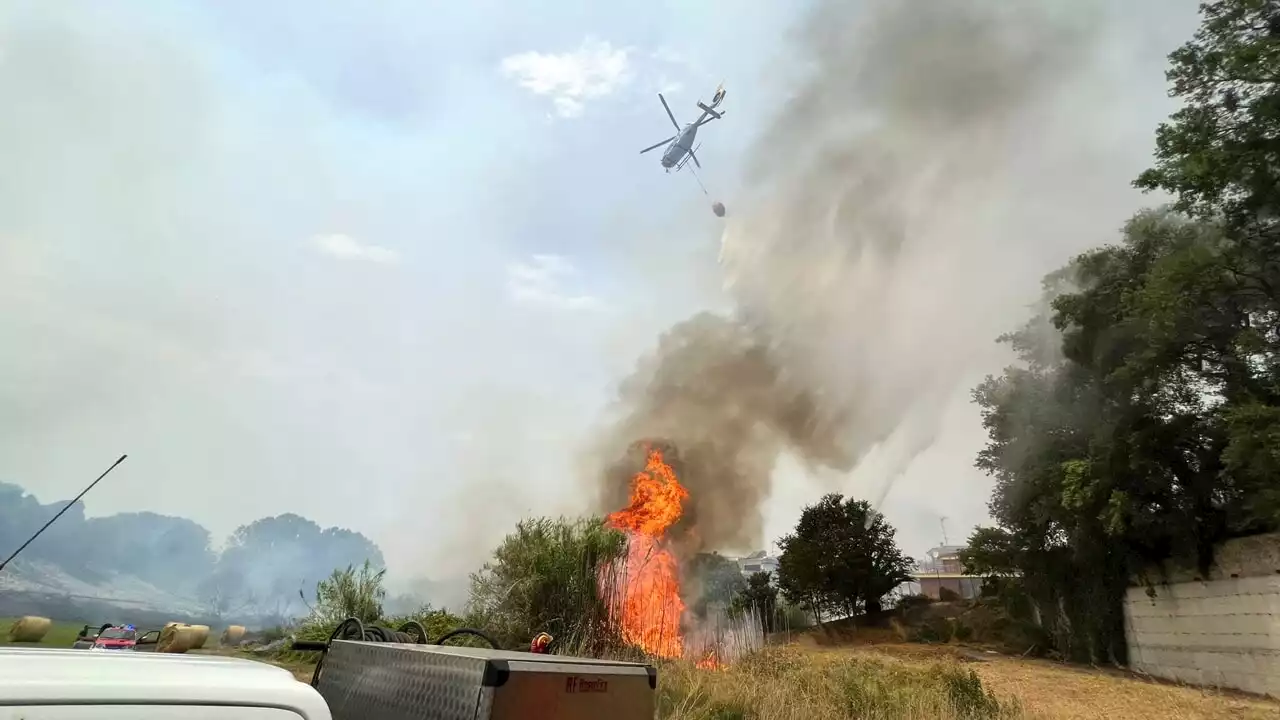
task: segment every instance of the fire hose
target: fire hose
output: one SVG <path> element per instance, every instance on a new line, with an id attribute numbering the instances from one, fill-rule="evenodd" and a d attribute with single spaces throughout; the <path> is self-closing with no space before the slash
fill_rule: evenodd
<path id="1" fill-rule="evenodd" d="M 334 640 L 342 640 L 384 643 L 425 644 L 442 645 L 447 640 L 464 635 L 471 635 L 481 638 L 493 649 L 498 649 L 497 643 L 487 634 L 479 630 L 464 627 L 455 629 L 444 634 L 433 643 L 429 641 L 428 633 L 422 624 L 416 621 L 408 621 L 395 630 L 375 625 L 366 625 L 357 618 L 350 617 L 340 622 L 326 641 L 294 641 L 291 647 L 293 651 L 316 652 L 321 653 L 311 680 L 312 687 L 318 688 L 325 658 Z"/>

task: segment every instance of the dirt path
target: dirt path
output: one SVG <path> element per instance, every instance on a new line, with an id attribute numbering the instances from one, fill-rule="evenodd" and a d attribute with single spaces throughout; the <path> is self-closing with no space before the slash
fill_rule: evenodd
<path id="1" fill-rule="evenodd" d="M 1275 720 L 1280 717 L 1280 702 L 1229 692 L 1220 692 L 1149 680 L 1124 672 L 1065 665 L 1049 661 L 996 655 L 950 646 L 882 643 L 841 648 L 823 648 L 818 652 L 863 653 L 877 654 L 913 663 L 948 661 L 963 662 L 977 673 L 986 687 L 1002 698 L 1017 698 L 1029 717 L 1047 720 L 1149 720 L 1155 718 L 1174 720 Z"/>

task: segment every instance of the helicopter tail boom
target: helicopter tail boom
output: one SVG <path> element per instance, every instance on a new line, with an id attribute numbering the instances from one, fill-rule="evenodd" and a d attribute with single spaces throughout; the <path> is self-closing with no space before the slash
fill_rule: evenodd
<path id="1" fill-rule="evenodd" d="M 722 119 L 723 113 L 715 109 L 720 106 L 726 94 L 722 83 L 717 89 L 709 105 L 698 100 L 697 107 L 702 111 L 702 115 L 696 123 L 700 125 L 710 121 L 710 119 Z"/>

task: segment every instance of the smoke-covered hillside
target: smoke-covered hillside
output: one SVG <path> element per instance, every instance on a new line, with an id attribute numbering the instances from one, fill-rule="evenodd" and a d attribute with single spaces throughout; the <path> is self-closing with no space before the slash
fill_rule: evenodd
<path id="1" fill-rule="evenodd" d="M 213 617 L 286 617 L 306 612 L 298 590 L 311 594 L 316 583 L 337 568 L 369 562 L 380 568 L 384 565 L 381 549 L 363 534 L 342 528 L 325 528 L 295 513 L 259 519 L 237 529 L 217 551 L 209 530 L 189 519 L 146 512 L 130 512 L 101 517 L 86 517 L 84 504 L 79 501 L 0 574 L 0 593 L 44 594 L 108 602 L 114 605 Z M 43 503 L 16 484 L 0 483 L 0 553 L 7 556 L 62 508 L 66 501 Z"/>

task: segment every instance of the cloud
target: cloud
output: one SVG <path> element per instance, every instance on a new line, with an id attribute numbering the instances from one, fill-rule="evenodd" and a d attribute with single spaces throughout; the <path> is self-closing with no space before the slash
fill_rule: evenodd
<path id="1" fill-rule="evenodd" d="M 658 88 L 657 92 L 667 95 L 675 94 L 683 91 L 685 87 L 685 83 L 671 79 L 664 75 L 658 78 Z"/>
<path id="2" fill-rule="evenodd" d="M 673 64 L 683 64 L 688 65 L 692 63 L 686 54 L 674 48 L 664 45 L 657 48 L 651 53 L 651 57 L 656 60 Z"/>
<path id="3" fill-rule="evenodd" d="M 561 117 L 570 118 L 581 116 L 587 100 L 607 96 L 627 84 L 631 78 L 629 49 L 617 48 L 606 42 L 587 37 L 575 51 L 557 54 L 530 51 L 505 57 L 500 64 L 502 73 L 533 94 L 551 98 L 557 114 Z"/>
<path id="4" fill-rule="evenodd" d="M 318 251 L 336 258 L 347 260 L 360 260 L 383 264 L 396 264 L 399 260 L 399 255 L 395 251 L 381 246 L 364 244 L 345 234 L 324 234 L 312 237 L 312 243 Z"/>
<path id="5" fill-rule="evenodd" d="M 698 92 L 708 92 L 722 79 L 713 74 L 698 58 L 666 46 L 660 46 L 647 54 L 642 77 L 637 84 L 642 85 L 647 92 L 659 92 L 665 95 L 677 95 L 692 87 Z"/>
<path id="6" fill-rule="evenodd" d="M 587 294 L 575 294 L 564 287 L 578 275 L 577 267 L 561 256 L 545 254 L 534 254 L 529 260 L 510 263 L 507 267 L 507 290 L 510 297 L 516 304 L 562 310 L 598 310 L 604 306 L 599 299 Z"/>

